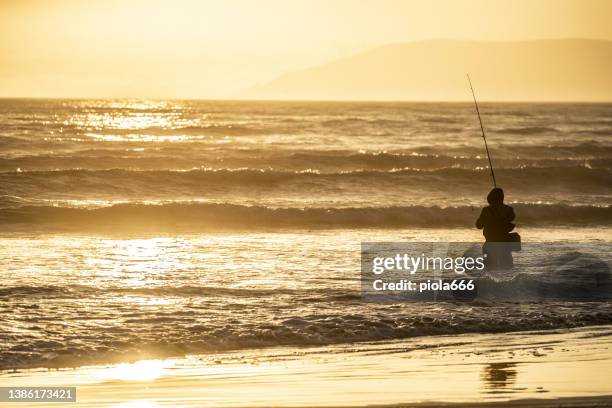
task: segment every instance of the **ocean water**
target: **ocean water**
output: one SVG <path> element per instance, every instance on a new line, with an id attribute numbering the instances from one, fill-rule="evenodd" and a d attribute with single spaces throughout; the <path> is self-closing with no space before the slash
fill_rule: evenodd
<path id="1" fill-rule="evenodd" d="M 491 184 L 486 155 L 472 104 L 75 100 L 18 100 L 0 99 L 0 321 L 0 369 L 71 366 L 130 359 L 283 345 L 306 346 L 384 340 L 441 334 L 549 329 L 612 323 L 610 301 L 578 298 L 565 287 L 537 301 L 497 301 L 375 304 L 363 302 L 360 293 L 359 249 L 361 241 L 482 241 L 473 224 Z M 497 177 L 517 215 L 517 227 L 526 242 L 612 242 L 612 104 L 483 104 L 482 111 Z M 519 279 L 503 282 L 504 287 L 540 281 L 535 268 Z"/>

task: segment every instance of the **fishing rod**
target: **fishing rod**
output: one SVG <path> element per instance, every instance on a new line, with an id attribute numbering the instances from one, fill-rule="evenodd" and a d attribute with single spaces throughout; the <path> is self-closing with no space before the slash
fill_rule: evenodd
<path id="1" fill-rule="evenodd" d="M 490 154 L 487 143 L 484 129 L 477 101 L 473 87 L 471 81 L 469 74 L 466 74 L 470 87 L 472 93 L 475 106 L 479 121 L 486 150 L 491 174 L 493 181 L 494 187 L 497 187 L 495 176 L 493 168 Z"/>

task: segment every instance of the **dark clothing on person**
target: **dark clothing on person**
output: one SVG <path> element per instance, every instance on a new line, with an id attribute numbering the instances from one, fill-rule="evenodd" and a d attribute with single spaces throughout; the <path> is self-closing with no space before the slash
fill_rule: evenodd
<path id="1" fill-rule="evenodd" d="M 489 206 L 483 208 L 479 217 L 476 222 L 476 227 L 483 230 L 486 241 L 483 247 L 483 252 L 486 257 L 485 264 L 488 269 L 510 268 L 513 266 L 512 245 L 513 240 L 510 233 L 515 227 L 513 223 L 515 216 L 513 208 L 503 203 L 504 195 L 503 190 L 499 188 L 495 188 L 488 194 L 487 199 Z"/>
<path id="2" fill-rule="evenodd" d="M 487 242 L 509 242 L 509 234 L 514 228 L 513 222 L 515 215 L 513 208 L 504 204 L 500 205 L 484 207 L 476 223 L 477 229 L 483 229 L 483 234 Z"/>
<path id="3" fill-rule="evenodd" d="M 483 230 L 483 234 L 487 242 L 510 242 L 509 234 L 514 228 L 513 222 L 515 215 L 513 208 L 503 203 L 504 195 L 502 188 L 494 188 L 487 197 L 489 206 L 483 208 L 479 217 L 476 223 L 476 227 Z"/>

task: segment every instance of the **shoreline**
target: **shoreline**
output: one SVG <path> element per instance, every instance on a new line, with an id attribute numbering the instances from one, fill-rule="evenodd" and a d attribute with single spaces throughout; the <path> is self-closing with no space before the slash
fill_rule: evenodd
<path id="1" fill-rule="evenodd" d="M 371 405 L 366 408 L 494 408 L 561 408 L 604 408 L 612 405 L 612 395 L 601 395 L 603 396 L 583 397 L 573 397 L 550 399 L 525 399 L 501 402 L 480 402 L 458 403 L 446 403 L 442 402 L 407 404 L 402 403 L 387 405 Z M 352 408 L 351 407 L 336 407 L 334 408 Z"/>
<path id="2" fill-rule="evenodd" d="M 500 402 L 480 402 L 458 403 L 431 402 L 411 404 L 406 404 L 402 403 L 387 405 L 371 405 L 366 408 L 503 408 L 580 408 L 605 408 L 612 405 L 612 395 L 601 395 L 603 396 L 583 397 L 572 397 L 549 399 L 524 399 Z M 335 407 L 333 408 L 353 408 L 352 407 Z M 327 407 L 317 407 L 321 408 Z"/>
<path id="3" fill-rule="evenodd" d="M 2 386 L 77 386 L 77 407 L 200 407 L 204 406 L 227 407 L 294 407 L 298 406 L 337 407 L 371 406 L 376 407 L 532 407 L 586 407 L 609 406 L 612 401 L 612 385 L 606 375 L 612 363 L 612 325 L 547 331 L 431 336 L 406 340 L 305 348 L 272 348 L 163 360 L 142 360 L 135 363 L 54 370 L 42 369 L 0 374 Z M 52 403 L 37 403 L 36 406 L 59 406 Z M 0 407 L 14 406 L 14 403 L 0 403 Z"/>

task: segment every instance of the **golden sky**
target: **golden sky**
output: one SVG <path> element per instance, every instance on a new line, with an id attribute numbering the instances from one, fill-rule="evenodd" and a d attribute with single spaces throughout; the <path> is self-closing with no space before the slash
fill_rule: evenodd
<path id="1" fill-rule="evenodd" d="M 126 97 L 231 98 L 254 85 L 266 82 L 288 71 L 305 68 L 386 44 L 436 38 L 490 40 L 516 40 L 546 38 L 591 38 L 612 40 L 612 0 L 422 0 L 195 0 L 0 0 L 0 96 L 67 97 Z"/>

